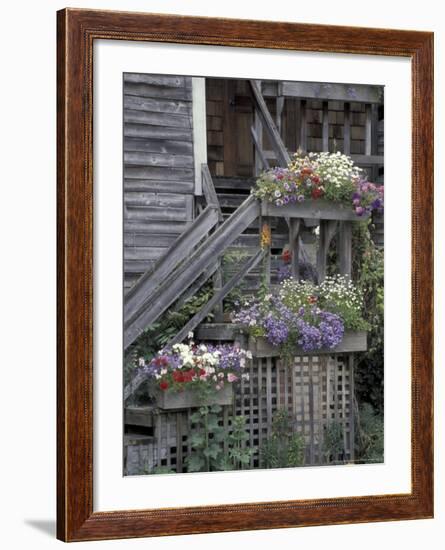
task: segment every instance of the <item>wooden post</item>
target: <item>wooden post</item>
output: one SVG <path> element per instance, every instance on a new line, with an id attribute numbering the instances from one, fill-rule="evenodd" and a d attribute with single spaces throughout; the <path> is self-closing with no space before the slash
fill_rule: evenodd
<path id="1" fill-rule="evenodd" d="M 348 357 L 349 367 L 350 393 L 350 427 L 349 431 L 350 447 L 350 461 L 354 463 L 355 457 L 355 391 L 354 368 L 354 356 L 351 352 Z"/>
<path id="2" fill-rule="evenodd" d="M 343 143 L 344 143 L 343 147 L 343 151 L 345 155 L 350 155 L 351 149 L 351 128 L 350 107 L 350 103 L 345 101 L 344 106 L 344 126 Z"/>
<path id="3" fill-rule="evenodd" d="M 254 148 L 254 175 L 259 176 L 261 172 L 263 167 L 263 163 L 258 152 L 258 151 L 263 149 L 263 128 L 262 124 L 257 108 L 254 108 L 254 131 L 258 142 Z"/>
<path id="4" fill-rule="evenodd" d="M 307 152 L 307 125 L 306 100 L 301 100 L 300 105 L 300 118 L 301 122 L 300 131 L 300 142 L 299 146 L 303 152 Z"/>
<path id="5" fill-rule="evenodd" d="M 322 122 L 322 150 L 325 152 L 329 152 L 329 118 L 328 101 L 323 101 Z"/>
<path id="6" fill-rule="evenodd" d="M 237 174 L 237 145 L 236 141 L 233 137 L 234 128 L 236 128 L 236 117 L 234 105 L 235 83 L 233 80 L 229 79 L 224 81 L 223 118 L 223 147 L 224 169 L 224 176 L 232 176 Z"/>
<path id="7" fill-rule="evenodd" d="M 341 221 L 339 224 L 338 243 L 337 245 L 339 269 L 340 274 L 351 277 L 352 265 L 352 222 L 348 221 Z"/>
<path id="8" fill-rule="evenodd" d="M 366 120 L 365 125 L 365 155 L 369 156 L 371 155 L 372 147 L 371 143 L 372 141 L 372 113 L 371 104 L 366 104 L 365 107 Z"/>
<path id="9" fill-rule="evenodd" d="M 299 280 L 299 253 L 300 243 L 299 234 L 300 230 L 301 220 L 297 218 L 289 218 L 289 243 L 291 255 L 291 274 L 294 279 Z"/>
<path id="10" fill-rule="evenodd" d="M 327 257 L 329 246 L 334 235 L 338 224 L 337 220 L 320 220 L 319 245 L 317 253 L 317 262 L 318 282 L 321 283 L 324 279 L 326 275 Z"/>
<path id="11" fill-rule="evenodd" d="M 223 277 L 222 273 L 221 260 L 219 260 L 217 269 L 213 277 L 213 285 L 214 295 L 218 294 L 221 290 L 223 286 Z M 223 299 L 214 307 L 214 321 L 218 323 L 223 322 Z"/>
<path id="12" fill-rule="evenodd" d="M 276 124 L 278 131 L 283 138 L 282 125 L 282 114 L 284 106 L 284 97 L 282 96 L 277 96 L 276 99 Z"/>

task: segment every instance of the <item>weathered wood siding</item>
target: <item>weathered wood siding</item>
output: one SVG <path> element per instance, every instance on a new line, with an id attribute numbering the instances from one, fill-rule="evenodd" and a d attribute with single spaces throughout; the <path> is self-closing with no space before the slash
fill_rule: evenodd
<path id="1" fill-rule="evenodd" d="M 124 282 L 126 290 L 162 255 L 193 218 L 194 206 L 195 174 L 193 148 L 192 77 L 125 73 L 124 78 L 124 206 Z"/>
<path id="2" fill-rule="evenodd" d="M 252 140 L 249 127 L 253 124 L 253 107 L 248 87 L 248 81 L 207 78 L 206 83 L 208 158 L 208 163 L 212 175 L 223 176 L 252 176 L 254 172 L 254 160 Z M 307 150 L 316 152 L 327 150 L 323 146 L 323 99 L 306 99 L 304 121 L 301 112 L 301 100 L 297 98 L 285 97 L 283 106 L 281 135 L 289 152 L 295 152 L 300 144 L 301 127 L 304 123 L 306 130 Z M 364 102 L 350 101 L 350 155 L 366 155 L 366 107 Z M 344 150 L 344 101 L 328 100 L 327 106 L 329 130 L 328 145 L 331 152 Z M 383 155 L 383 108 L 375 103 L 372 108 L 372 115 L 377 134 L 372 141 L 373 146 L 372 155 Z M 383 167 L 365 163 L 361 163 L 373 181 L 383 181 Z M 272 97 L 265 97 L 267 105 L 273 117 L 276 117 L 276 99 Z M 268 145 L 267 136 L 264 136 L 264 149 L 272 149 Z"/>

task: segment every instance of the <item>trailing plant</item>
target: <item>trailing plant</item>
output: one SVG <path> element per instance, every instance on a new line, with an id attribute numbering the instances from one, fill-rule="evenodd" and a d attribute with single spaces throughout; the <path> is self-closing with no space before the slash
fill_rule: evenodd
<path id="1" fill-rule="evenodd" d="M 384 194 L 383 187 L 366 181 L 363 170 L 353 164 L 351 158 L 338 152 L 334 153 L 325 152 L 304 154 L 298 150 L 287 168 L 277 167 L 264 172 L 260 176 L 252 193 L 259 199 L 269 202 L 277 206 L 282 206 L 294 203 L 301 203 L 308 199 L 317 200 L 321 198 L 350 206 L 357 216 L 369 215 L 373 210 L 382 211 Z"/>
<path id="2" fill-rule="evenodd" d="M 363 310 L 365 319 L 369 325 L 368 340 L 368 351 L 357 355 L 355 369 L 355 390 L 358 403 L 369 402 L 378 414 L 383 414 L 384 396 L 383 388 L 384 378 L 383 373 L 384 355 L 384 252 L 376 247 L 370 234 L 371 221 L 354 225 L 352 246 L 353 252 L 353 275 L 355 283 L 362 293 L 364 304 Z"/>
<path id="3" fill-rule="evenodd" d="M 292 418 L 286 409 L 279 409 L 274 414 L 273 418 L 271 435 L 263 444 L 260 451 L 260 459 L 262 467 L 267 468 L 282 468 L 302 466 L 304 463 L 304 451 L 305 445 L 303 436 L 295 431 L 295 427 Z"/>

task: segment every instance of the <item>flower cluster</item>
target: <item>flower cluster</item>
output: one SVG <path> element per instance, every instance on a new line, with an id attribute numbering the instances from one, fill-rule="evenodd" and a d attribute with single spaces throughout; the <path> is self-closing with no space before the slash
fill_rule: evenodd
<path id="1" fill-rule="evenodd" d="M 368 328 L 362 316 L 363 304 L 363 297 L 352 281 L 346 276 L 337 275 L 332 277 L 326 277 L 320 285 L 316 285 L 312 282 L 307 280 L 301 281 L 297 281 L 293 279 L 287 279 L 280 284 L 279 296 L 283 303 L 292 310 L 296 312 L 299 308 L 311 305 L 316 305 L 323 310 L 328 311 L 337 315 L 343 320 L 346 328 L 353 330 L 364 330 Z"/>
<path id="2" fill-rule="evenodd" d="M 336 314 L 326 311 L 321 310 L 315 306 L 311 308 L 300 308 L 297 318 L 298 345 L 305 351 L 311 351 L 323 348 L 333 349 L 342 341 L 344 332 L 344 324 L 341 318 Z"/>
<path id="3" fill-rule="evenodd" d="M 233 316 L 233 322 L 242 325 L 252 336 L 257 337 L 264 336 L 273 346 L 282 346 L 288 349 L 293 345 L 300 347 L 305 351 L 312 351 L 323 348 L 333 349 L 342 341 L 344 330 L 344 323 L 338 315 L 321 309 L 315 305 L 307 307 L 299 307 L 296 311 L 286 305 L 280 297 L 269 294 L 259 301 L 246 302 L 241 310 Z"/>
<path id="4" fill-rule="evenodd" d="M 161 350 L 147 365 L 143 359 L 140 362 L 140 366 L 161 390 L 167 390 L 180 391 L 188 387 L 197 389 L 205 387 L 218 391 L 222 389 L 226 383 L 230 384 L 242 379 L 248 379 L 249 375 L 244 370 L 246 366 L 246 360 L 252 357 L 250 352 L 231 345 L 199 345 L 189 342 L 189 344 L 177 344 L 169 348 Z"/>
<path id="5" fill-rule="evenodd" d="M 381 211 L 383 207 L 383 187 L 367 182 L 362 169 L 354 165 L 353 161 L 347 156 L 340 153 L 310 153 L 305 155 L 297 151 L 287 168 L 276 167 L 261 174 L 252 192 L 258 199 L 269 202 L 277 206 L 300 203 L 308 199 L 316 200 L 323 197 L 327 200 L 349 205 L 359 217 L 370 213 L 374 210 Z"/>

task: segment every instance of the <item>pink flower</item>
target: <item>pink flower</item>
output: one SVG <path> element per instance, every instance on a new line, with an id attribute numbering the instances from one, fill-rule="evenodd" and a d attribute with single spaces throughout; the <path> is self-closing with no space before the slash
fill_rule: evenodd
<path id="1" fill-rule="evenodd" d="M 238 378 L 235 374 L 231 373 L 228 373 L 228 374 L 227 378 L 230 383 L 234 382 L 238 380 Z"/>

